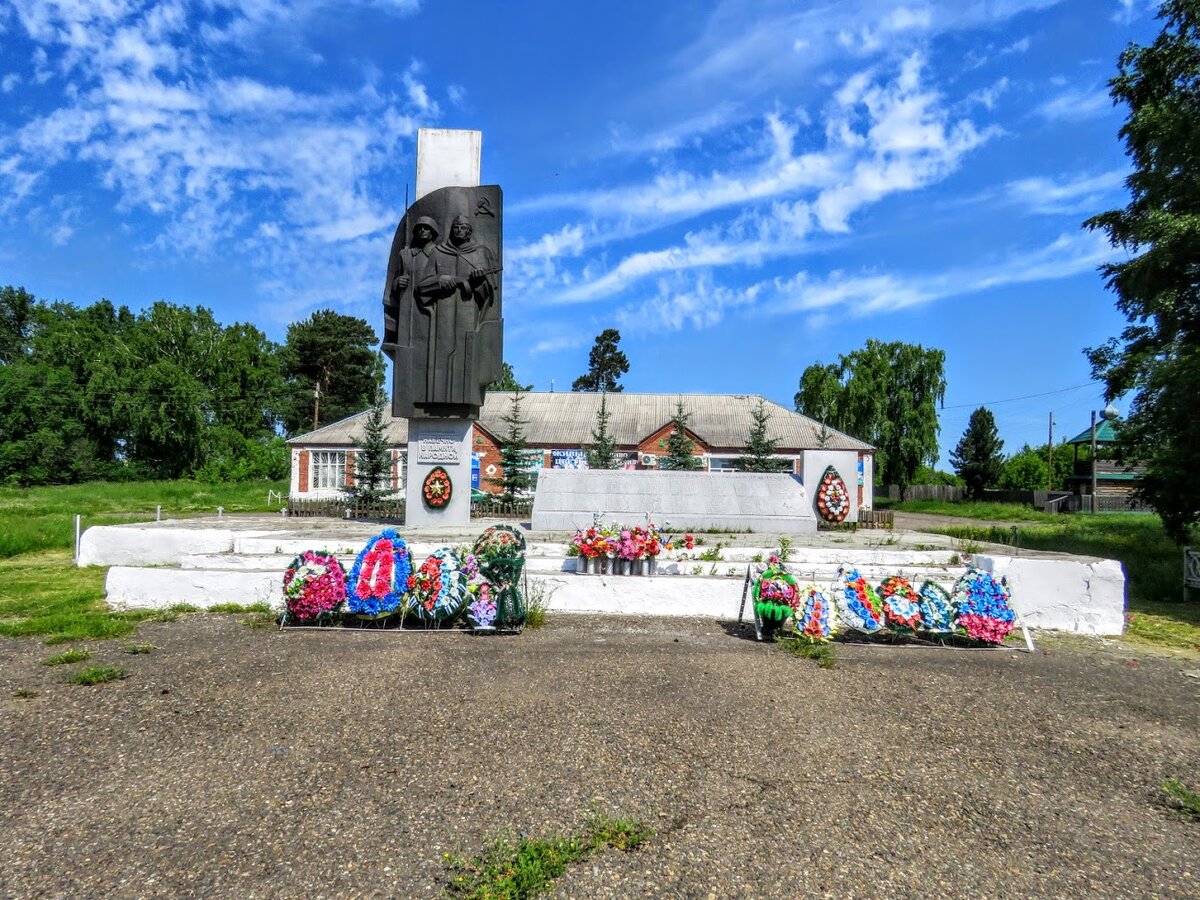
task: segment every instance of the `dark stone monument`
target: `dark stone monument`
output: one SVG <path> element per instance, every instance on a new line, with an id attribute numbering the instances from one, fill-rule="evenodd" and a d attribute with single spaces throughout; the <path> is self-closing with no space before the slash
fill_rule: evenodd
<path id="1" fill-rule="evenodd" d="M 384 293 L 384 351 L 393 361 L 393 415 L 410 419 L 477 419 L 487 385 L 501 377 L 503 360 L 501 290 L 502 231 L 502 192 L 498 185 L 447 187 L 431 191 L 409 207 L 397 228 L 390 255 Z"/>

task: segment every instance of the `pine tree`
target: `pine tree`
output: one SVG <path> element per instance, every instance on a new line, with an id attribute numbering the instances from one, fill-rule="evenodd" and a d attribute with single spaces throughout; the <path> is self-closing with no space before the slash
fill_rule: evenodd
<path id="1" fill-rule="evenodd" d="M 369 410 L 363 422 L 362 436 L 352 439 L 356 450 L 354 459 L 355 467 L 354 484 L 347 487 L 346 492 L 351 498 L 358 501 L 371 502 L 389 497 L 395 492 L 391 485 L 391 471 L 393 463 L 387 432 L 390 405 L 383 389 L 377 389 L 374 404 Z"/>
<path id="2" fill-rule="evenodd" d="M 765 406 L 764 400 L 760 397 L 754 409 L 751 410 L 752 424 L 744 450 L 744 455 L 738 459 L 738 468 L 745 472 L 776 473 L 786 471 L 789 467 L 788 461 L 774 457 L 777 441 L 768 437 L 768 428 L 771 415 Z"/>
<path id="3" fill-rule="evenodd" d="M 588 466 L 592 469 L 614 469 L 618 468 L 615 442 L 609 430 L 611 415 L 607 410 L 606 401 L 606 395 L 602 394 L 600 407 L 597 417 L 596 427 L 591 433 L 592 443 L 587 449 Z"/>
<path id="4" fill-rule="evenodd" d="M 672 431 L 666 441 L 666 456 L 660 461 L 660 468 L 666 470 L 695 470 L 701 468 L 701 460 L 693 455 L 694 444 L 686 435 L 686 428 L 689 417 L 681 398 L 677 403 L 676 412 L 672 419 Z"/>
<path id="5" fill-rule="evenodd" d="M 627 357 L 617 346 L 621 338 L 618 329 L 608 328 L 597 335 L 594 345 L 589 355 L 589 367 L 588 372 L 576 379 L 572 385 L 572 390 L 579 392 L 621 392 L 624 387 L 617 382 L 619 378 L 630 369 Z"/>
<path id="6" fill-rule="evenodd" d="M 983 406 L 972 413 L 966 429 L 957 445 L 950 455 L 951 462 L 957 474 L 964 479 L 967 495 L 974 499 L 980 498 L 984 489 L 997 483 L 1003 470 L 1002 442 L 999 437 L 993 414 Z"/>
<path id="7" fill-rule="evenodd" d="M 530 456 L 524 430 L 529 421 L 522 417 L 520 405 L 524 395 L 521 390 L 515 390 L 512 396 L 512 404 L 509 412 L 501 418 L 507 426 L 507 433 L 501 440 L 501 461 L 502 471 L 499 477 L 488 479 L 489 483 L 501 488 L 504 499 L 511 500 L 530 491 L 534 485 L 535 474 L 529 470 Z"/>

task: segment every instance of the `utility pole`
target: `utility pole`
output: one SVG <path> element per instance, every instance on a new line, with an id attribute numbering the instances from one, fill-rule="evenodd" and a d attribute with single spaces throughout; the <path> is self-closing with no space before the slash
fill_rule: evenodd
<path id="1" fill-rule="evenodd" d="M 1098 509 L 1097 500 L 1097 470 L 1096 466 L 1097 442 L 1097 415 L 1095 410 L 1092 410 L 1091 415 L 1091 512 L 1096 513 Z"/>
<path id="2" fill-rule="evenodd" d="M 1049 414 L 1048 456 L 1048 476 L 1047 491 L 1053 491 L 1053 431 L 1054 423 L 1053 414 L 1052 410 Z"/>
<path id="3" fill-rule="evenodd" d="M 313 425 L 313 431 L 317 430 L 319 419 L 319 406 L 321 391 L 320 381 L 318 380 L 314 386 L 314 402 Z"/>

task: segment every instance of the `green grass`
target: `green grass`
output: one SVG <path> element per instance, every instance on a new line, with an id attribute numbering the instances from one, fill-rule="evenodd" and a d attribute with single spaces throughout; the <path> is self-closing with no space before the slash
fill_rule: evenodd
<path id="1" fill-rule="evenodd" d="M 54 549 L 0 560 L 0 637 L 40 636 L 50 645 L 86 640 L 104 640 L 132 635 L 141 621 L 173 621 L 183 614 L 198 612 L 198 608 L 188 604 L 176 604 L 164 610 L 111 611 L 105 602 L 104 582 L 105 570 L 100 567 L 77 568 L 73 564 L 70 551 Z M 257 607 L 237 607 L 236 612 L 257 611 Z"/>
<path id="2" fill-rule="evenodd" d="M 1185 816 L 1194 820 L 1200 820 L 1200 792 L 1189 789 L 1180 779 L 1169 779 L 1161 785 L 1166 804 L 1171 808 L 1176 810 Z"/>
<path id="3" fill-rule="evenodd" d="M 890 502 L 886 504 L 886 508 L 896 511 L 950 516 L 958 518 L 969 518 L 990 521 L 1032 522 L 1043 522 L 1052 523 L 1062 521 L 1062 514 L 1046 513 L 1024 504 L 974 501 L 910 500 L 902 503 Z"/>
<path id="4" fill-rule="evenodd" d="M 127 671 L 117 666 L 106 665 L 94 665 L 82 669 L 65 679 L 70 683 L 82 685 L 94 685 L 127 678 Z"/>
<path id="5" fill-rule="evenodd" d="M 74 540 L 74 514 L 82 514 L 84 526 L 153 520 L 157 506 L 161 505 L 164 519 L 214 513 L 219 505 L 228 513 L 276 511 L 266 503 L 268 490 L 287 492 L 287 481 L 214 484 L 181 480 L 169 481 L 116 483 L 94 482 L 79 485 L 24 488 L 0 487 L 0 559 L 43 550 L 72 548 Z"/>
<path id="6" fill-rule="evenodd" d="M 91 657 L 91 651 L 72 648 L 57 654 L 53 655 L 42 660 L 42 664 L 48 666 L 55 666 L 75 663 L 85 661 Z"/>
<path id="7" fill-rule="evenodd" d="M 223 603 L 210 606 L 205 611 L 218 614 L 272 613 L 270 605 L 265 603 L 244 604 L 232 603 Z M 196 611 L 196 607 L 192 607 L 187 610 L 189 612 Z"/>
<path id="8" fill-rule="evenodd" d="M 819 668 L 825 669 L 834 668 L 836 664 L 834 647 L 830 642 L 814 640 L 804 636 L 780 637 L 776 639 L 776 644 L 789 653 L 800 658 L 815 660 Z"/>
<path id="9" fill-rule="evenodd" d="M 623 851 L 633 850 L 653 834 L 649 828 L 632 820 L 595 817 L 583 835 L 556 836 L 547 839 L 523 837 L 514 840 L 499 838 L 489 843 L 480 855 L 468 859 L 446 854 L 445 862 L 450 874 L 447 895 L 475 900 L 518 900 L 545 892 L 570 864 L 585 859 L 594 853 L 609 847 Z"/>
<path id="10" fill-rule="evenodd" d="M 154 616 L 153 612 L 113 613 L 104 602 L 104 568 L 75 568 L 69 550 L 51 550 L 0 560 L 0 636 L 43 636 L 48 645 L 73 641 L 121 637 L 134 631 L 138 620 Z"/>
<path id="11" fill-rule="evenodd" d="M 121 651 L 126 654 L 133 655 L 141 655 L 151 653 L 159 648 L 152 644 L 147 642 L 132 642 L 122 646 Z"/>

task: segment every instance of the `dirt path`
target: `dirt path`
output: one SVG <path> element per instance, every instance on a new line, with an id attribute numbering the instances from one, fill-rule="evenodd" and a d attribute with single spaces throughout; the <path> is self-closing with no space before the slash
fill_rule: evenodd
<path id="1" fill-rule="evenodd" d="M 0 860 L 0 893 L 12 896 L 432 897 L 441 892 L 445 851 L 475 853 L 500 829 L 544 835 L 582 828 L 590 809 L 643 819 L 658 832 L 642 850 L 604 853 L 561 878 L 555 897 L 1031 896 L 1200 896 L 1196 851 L 1200 830 L 1158 804 L 1158 786 L 1167 777 L 1195 778 L 1200 751 L 1200 684 L 1180 664 L 1092 641 L 1055 643 L 1048 654 L 838 645 L 836 668 L 825 670 L 749 639 L 737 626 L 702 620 L 641 620 L 556 616 L 545 629 L 518 637 L 251 630 L 230 617 L 198 616 L 143 627 L 140 637 L 159 648 L 149 655 L 123 656 L 116 641 L 94 646 L 94 661 L 128 666 L 129 679 L 90 688 L 61 684 L 62 671 L 39 664 L 51 650 L 32 640 L 0 640 L 0 820 L 7 844 Z"/>

